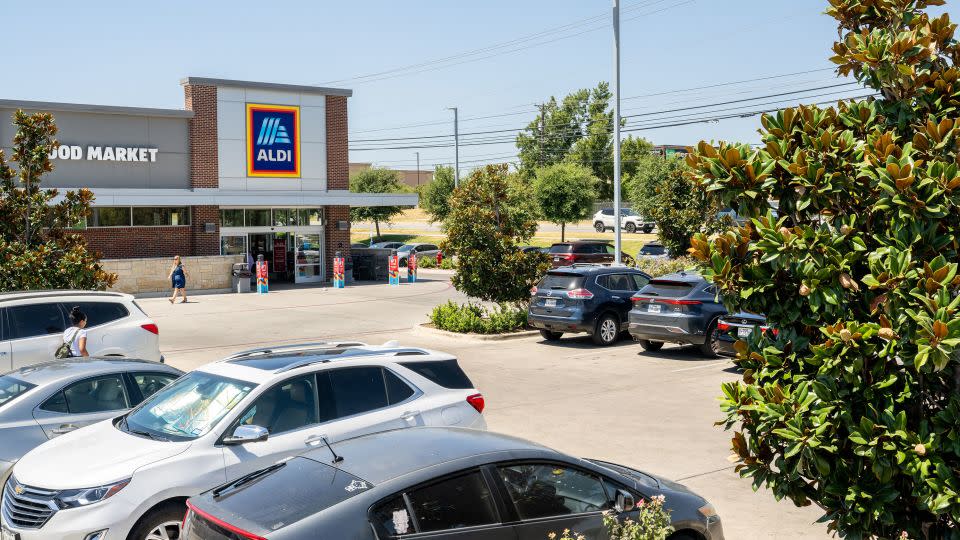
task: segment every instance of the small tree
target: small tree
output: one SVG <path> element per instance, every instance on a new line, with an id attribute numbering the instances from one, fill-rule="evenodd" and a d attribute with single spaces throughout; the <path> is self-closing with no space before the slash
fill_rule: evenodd
<path id="1" fill-rule="evenodd" d="M 719 229 L 720 223 L 716 216 L 721 207 L 717 199 L 698 187 L 695 181 L 683 175 L 687 169 L 682 159 L 648 155 L 640 159 L 635 174 L 624 183 L 628 185 L 629 196 L 635 210 L 646 218 L 656 222 L 661 243 L 674 255 L 684 255 L 690 246 L 690 237 L 695 233 L 703 231 L 712 232 Z"/>
<path id="2" fill-rule="evenodd" d="M 454 189 L 455 179 L 453 167 L 438 165 L 435 169 L 432 181 L 422 186 L 419 191 L 420 197 L 420 205 L 428 214 L 432 223 L 444 222 L 450 210 L 450 200 Z"/>
<path id="3" fill-rule="evenodd" d="M 579 221 L 589 216 L 596 198 L 595 188 L 597 180 L 586 167 L 569 163 L 561 163 L 536 170 L 533 185 L 533 190 L 541 214 L 545 219 L 561 226 L 561 241 L 565 241 L 565 224 Z"/>
<path id="4" fill-rule="evenodd" d="M 409 191 L 400 181 L 398 171 L 382 168 L 369 168 L 359 172 L 350 179 L 350 191 L 360 193 L 403 193 Z M 393 217 L 403 212 L 403 206 L 378 206 L 374 207 L 357 207 L 351 209 L 351 219 L 355 221 L 371 221 L 375 223 L 377 237 L 380 237 L 380 222 L 389 223 Z"/>
<path id="5" fill-rule="evenodd" d="M 529 299 L 529 289 L 547 269 L 547 260 L 541 253 L 525 253 L 518 249 L 520 245 L 527 243 L 536 231 L 535 208 L 529 188 L 514 175 L 508 175 L 507 165 L 491 165 L 476 170 L 454 193 L 449 214 L 445 223 L 448 237 L 441 247 L 446 252 L 456 253 L 458 260 L 457 270 L 451 280 L 455 288 L 469 296 L 483 300 L 501 303 L 519 303 Z"/>
<path id="6" fill-rule="evenodd" d="M 0 291 L 47 289 L 104 289 L 116 281 L 116 275 L 105 272 L 99 262 L 99 255 L 88 252 L 84 238 L 72 228 L 82 223 L 89 214 L 93 195 L 88 189 L 66 192 L 62 201 L 52 204 L 59 191 L 53 189 L 41 189 L 42 176 L 53 169 L 48 153 L 60 145 L 54 138 L 57 131 L 52 115 L 46 113 L 26 114 L 18 109 L 14 115 L 14 125 L 18 128 L 13 140 L 12 162 L 17 166 L 16 171 L 6 160 L 4 152 L 0 149 Z"/>

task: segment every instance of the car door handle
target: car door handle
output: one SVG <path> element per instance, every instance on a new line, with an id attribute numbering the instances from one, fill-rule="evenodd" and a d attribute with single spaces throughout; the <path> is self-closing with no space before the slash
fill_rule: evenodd
<path id="1" fill-rule="evenodd" d="M 317 435 L 308 437 L 305 441 L 305 445 L 310 447 L 319 445 L 323 443 L 326 438 L 326 435 Z"/>
<path id="2" fill-rule="evenodd" d="M 56 434 L 64 434 L 69 433 L 79 428 L 77 425 L 71 424 L 64 424 L 52 430 Z"/>

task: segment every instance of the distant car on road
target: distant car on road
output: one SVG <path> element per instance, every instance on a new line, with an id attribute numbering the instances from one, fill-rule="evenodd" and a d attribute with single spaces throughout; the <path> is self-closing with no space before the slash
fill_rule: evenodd
<path id="1" fill-rule="evenodd" d="M 69 325 L 68 315 L 73 306 L 79 307 L 87 317 L 87 349 L 91 356 L 115 356 L 157 361 L 163 361 L 159 348 L 159 326 L 138 307 L 132 295 L 111 292 L 67 290 L 13 292 L 0 294 L 0 372 L 52 360 L 63 341 L 63 333 Z"/>
<path id="2" fill-rule="evenodd" d="M 636 213 L 629 209 L 621 208 L 621 228 L 628 233 L 633 233 L 640 231 L 645 233 L 649 233 L 655 228 L 655 222 L 646 220 Z M 614 208 L 600 209 L 593 217 L 594 227 L 597 232 L 602 232 L 615 229 L 615 221 Z"/>
<path id="3" fill-rule="evenodd" d="M 405 245 L 403 242 L 392 242 L 389 241 L 385 242 L 380 242 L 374 243 L 370 245 L 371 248 L 382 249 L 399 249 Z"/>
<path id="4" fill-rule="evenodd" d="M 366 540 L 419 537 L 441 540 L 472 540 L 491 539 L 543 540 L 567 529 L 590 538 L 607 538 L 603 522 L 604 512 L 615 511 L 623 518 L 637 519 L 639 503 L 661 495 L 675 531 L 670 540 L 723 540 L 721 519 L 710 502 L 680 484 L 621 465 L 569 456 L 529 441 L 489 432 L 446 428 L 419 428 L 368 435 L 311 450 L 243 477 L 231 477 L 227 483 L 189 500 L 182 538 L 189 540 L 313 540 L 321 537 Z"/>
<path id="5" fill-rule="evenodd" d="M 667 248 L 658 241 L 650 241 L 643 245 L 638 252 L 637 259 L 671 258 L 671 254 Z"/>
<path id="6" fill-rule="evenodd" d="M 727 313 L 722 303 L 717 301 L 715 286 L 705 281 L 698 273 L 680 272 L 655 278 L 633 296 L 633 308 L 629 314 L 629 332 L 645 350 L 652 351 L 660 350 L 664 342 L 698 345 L 704 355 L 712 357 L 720 353 L 718 324 L 719 318 Z"/>
<path id="7" fill-rule="evenodd" d="M 725 356 L 736 356 L 734 345 L 738 340 L 749 338 L 754 332 L 759 331 L 765 333 L 769 332 L 776 337 L 777 330 L 768 326 L 765 316 L 746 312 L 739 312 L 731 315 L 725 315 L 720 318 L 717 326 L 719 334 L 718 353 Z"/>
<path id="8" fill-rule="evenodd" d="M 409 258 L 414 255 L 418 257 L 418 262 L 420 258 L 435 258 L 440 251 L 439 247 L 435 244 L 423 243 L 415 243 L 411 244 L 405 244 L 398 248 L 396 248 L 400 266 L 405 267 Z"/>
<path id="9" fill-rule="evenodd" d="M 138 404 L 181 376 L 181 371 L 167 365 L 143 360 L 111 358 L 77 358 L 50 362 L 22 368 L 0 375 L 0 487 L 12 466 L 25 454 L 43 442 L 91 424 L 119 415 Z"/>
<path id="10" fill-rule="evenodd" d="M 555 342 L 565 333 L 589 333 L 597 345 L 610 345 L 616 342 L 627 328 L 632 295 L 649 282 L 650 276 L 636 269 L 624 267 L 575 264 L 561 269 L 550 270 L 531 290 L 531 298 L 528 307 L 528 323 L 539 330 L 544 339 Z"/>
<path id="11" fill-rule="evenodd" d="M 579 263 L 594 264 L 613 264 L 615 260 L 615 248 L 611 243 L 605 240 L 579 240 L 555 243 L 550 247 L 548 254 L 551 260 L 551 267 L 556 268 Z M 621 252 L 621 260 L 625 263 L 629 263 L 632 258 Z"/>

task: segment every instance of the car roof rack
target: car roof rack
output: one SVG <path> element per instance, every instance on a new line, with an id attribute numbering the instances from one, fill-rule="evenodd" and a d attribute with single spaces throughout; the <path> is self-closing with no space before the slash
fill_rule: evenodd
<path id="1" fill-rule="evenodd" d="M 357 342 L 328 342 L 323 341 L 307 343 L 278 345 L 247 350 L 235 353 L 221 360 L 228 361 L 260 355 L 288 352 L 315 350 L 331 350 L 367 346 L 367 343 Z"/>
<path id="2" fill-rule="evenodd" d="M 302 358 L 276 370 L 275 373 L 282 373 L 319 363 L 327 363 L 333 360 L 340 359 L 348 359 L 371 356 L 425 356 L 430 354 L 427 350 L 413 347 L 379 348 L 355 348 L 344 349 L 329 349 L 314 356 Z"/>

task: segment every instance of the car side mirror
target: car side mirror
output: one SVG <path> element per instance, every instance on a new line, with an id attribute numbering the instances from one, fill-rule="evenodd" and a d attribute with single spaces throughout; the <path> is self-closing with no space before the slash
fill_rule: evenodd
<path id="1" fill-rule="evenodd" d="M 622 513 L 631 511 L 635 508 L 636 504 L 634 496 L 624 490 L 618 490 L 615 505 L 615 509 L 618 513 Z"/>
<path id="2" fill-rule="evenodd" d="M 258 442 L 263 442 L 267 440 L 269 436 L 269 431 L 264 427 L 253 425 L 242 425 L 237 427 L 231 436 L 224 438 L 223 444 L 230 446 Z"/>

